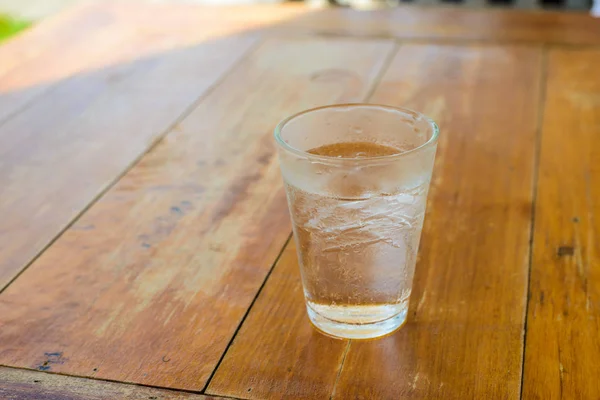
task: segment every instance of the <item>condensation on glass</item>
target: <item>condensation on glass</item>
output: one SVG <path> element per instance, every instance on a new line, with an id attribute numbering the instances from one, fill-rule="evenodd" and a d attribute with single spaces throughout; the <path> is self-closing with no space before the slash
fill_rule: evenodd
<path id="1" fill-rule="evenodd" d="M 297 249 L 308 315 L 312 323 L 326 334 L 343 338 L 374 338 L 394 331 L 406 321 L 414 271 L 438 137 L 438 128 L 432 120 L 419 113 L 406 109 L 378 105 L 356 104 L 342 104 L 313 109 L 295 115 L 281 122 L 275 132 Z"/>

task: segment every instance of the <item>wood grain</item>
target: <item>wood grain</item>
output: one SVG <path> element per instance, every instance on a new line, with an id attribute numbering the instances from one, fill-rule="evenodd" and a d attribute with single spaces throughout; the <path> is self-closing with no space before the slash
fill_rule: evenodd
<path id="1" fill-rule="evenodd" d="M 273 124 L 285 116 L 313 105 L 358 100 L 365 95 L 393 46 L 388 41 L 308 40 L 270 40 L 237 67 L 198 107 L 124 177 L 0 296 L 0 364 L 11 365 L 167 387 L 199 390 L 203 388 L 289 234 L 290 226 L 272 141 Z"/>
<path id="2" fill-rule="evenodd" d="M 291 253 L 278 264 L 208 387 L 208 393 L 259 398 L 302 398 L 377 399 L 400 398 L 518 398 L 520 385 L 531 210 L 534 143 L 541 59 L 540 49 L 528 47 L 403 45 L 399 50 L 373 97 L 373 102 L 408 106 L 426 112 L 441 124 L 441 137 L 411 301 L 409 323 L 397 333 L 377 341 L 352 341 L 348 348 L 345 343 L 317 337 L 311 331 L 299 293 L 300 281 L 292 273 L 298 263 Z M 318 391 L 311 383 L 316 375 L 321 386 Z M 312 359 L 299 361 L 299 353 Z"/>
<path id="3" fill-rule="evenodd" d="M 209 400 L 218 398 L 187 393 L 156 389 L 132 385 L 65 376 L 40 372 L 0 367 L 0 397 L 4 400 L 104 400 L 108 399 L 129 400 Z"/>
<path id="4" fill-rule="evenodd" d="M 600 234 L 600 163 L 600 75 L 596 72 L 600 61 L 600 50 L 562 50 L 554 49 L 549 52 L 548 67 L 538 184 L 526 338 L 524 399 L 600 399 L 600 363 L 600 245 L 598 241 Z"/>
<path id="5" fill-rule="evenodd" d="M 257 41 L 254 37 L 239 36 L 205 41 L 191 47 L 167 51 L 148 57 L 91 72 L 77 74 L 59 84 L 24 110 L 0 126 L 0 213 L 4 216 L 0 221 L 0 289 L 6 284 L 26 265 L 98 195 L 156 140 L 201 96 L 217 82 Z M 120 36 L 121 44 L 112 46 L 111 55 L 114 59 L 163 47 L 165 42 L 177 41 L 177 35 L 156 36 L 152 39 L 142 35 L 116 35 L 106 39 L 110 42 Z M 88 53 L 88 62 L 101 61 L 102 51 L 93 57 Z M 123 30 L 115 28 L 117 34 Z"/>

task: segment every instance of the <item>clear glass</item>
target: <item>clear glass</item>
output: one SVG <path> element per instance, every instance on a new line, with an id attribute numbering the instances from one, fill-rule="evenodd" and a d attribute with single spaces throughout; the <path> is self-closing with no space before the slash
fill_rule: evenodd
<path id="1" fill-rule="evenodd" d="M 432 120 L 422 114 L 406 109 L 379 105 L 357 104 L 344 104 L 317 108 L 299 113 L 281 122 L 274 130 L 293 226 L 309 319 L 318 329 L 334 337 L 358 339 L 379 337 L 398 329 L 406 321 L 414 271 L 438 137 L 438 128 Z"/>

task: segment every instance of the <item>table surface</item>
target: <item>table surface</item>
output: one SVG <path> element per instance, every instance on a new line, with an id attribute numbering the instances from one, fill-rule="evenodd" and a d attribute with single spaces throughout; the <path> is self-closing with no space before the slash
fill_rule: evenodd
<path id="1" fill-rule="evenodd" d="M 257 399 L 518 399 L 600 399 L 600 21 L 581 14 L 423 8 L 404 8 L 368 12 L 283 6 L 213 8 L 102 2 L 82 5 L 45 22 L 0 47 L 0 399 L 206 399 L 212 396 Z M 440 123 L 441 134 L 407 324 L 395 334 L 376 341 L 338 341 L 315 332 L 306 317 L 290 223 L 271 133 L 277 121 L 298 110 L 336 102 L 370 102 L 407 106 L 427 113 Z"/>

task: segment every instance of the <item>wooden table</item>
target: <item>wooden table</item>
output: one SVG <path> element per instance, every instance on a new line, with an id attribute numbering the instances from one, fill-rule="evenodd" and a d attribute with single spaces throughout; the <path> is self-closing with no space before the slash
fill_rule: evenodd
<path id="1" fill-rule="evenodd" d="M 204 399 L 210 396 L 259 399 L 517 399 L 600 399 L 600 21 L 579 14 L 410 8 L 361 13 L 344 9 L 315 10 L 299 6 L 214 8 L 102 2 L 81 6 L 47 21 L 0 47 L 0 399 Z M 271 132 L 277 120 L 302 109 L 330 103 L 365 101 L 407 106 L 425 112 L 439 122 L 441 135 L 407 325 L 395 334 L 377 341 L 341 341 L 315 332 L 306 318 L 295 250 Z"/>

